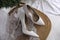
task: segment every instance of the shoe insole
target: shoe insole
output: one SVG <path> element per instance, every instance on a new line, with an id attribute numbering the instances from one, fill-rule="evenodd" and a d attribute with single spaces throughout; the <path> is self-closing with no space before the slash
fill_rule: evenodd
<path id="1" fill-rule="evenodd" d="M 30 11 L 33 17 L 33 21 L 37 22 L 39 19 L 39 17 L 36 13 L 31 7 L 27 5 L 28 10 Z"/>

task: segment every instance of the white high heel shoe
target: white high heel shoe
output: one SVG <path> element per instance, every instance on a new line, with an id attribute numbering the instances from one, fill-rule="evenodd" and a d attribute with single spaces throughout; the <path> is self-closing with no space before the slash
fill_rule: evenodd
<path id="1" fill-rule="evenodd" d="M 19 10 L 20 15 L 19 13 L 19 19 L 21 20 L 22 26 L 22 32 L 25 34 L 30 36 L 39 37 L 36 33 L 32 31 L 28 31 L 27 27 L 26 29 L 25 18 L 25 13 L 21 13 L 20 11 L 22 10 Z"/>
<path id="2" fill-rule="evenodd" d="M 41 17 L 38 17 L 40 16 L 36 14 L 36 13 L 30 6 L 24 5 L 23 7 L 25 11 L 27 16 L 33 21 L 33 23 L 40 25 L 45 25 L 45 24 Z M 35 21 L 33 17 L 35 17 L 36 15 Z"/>

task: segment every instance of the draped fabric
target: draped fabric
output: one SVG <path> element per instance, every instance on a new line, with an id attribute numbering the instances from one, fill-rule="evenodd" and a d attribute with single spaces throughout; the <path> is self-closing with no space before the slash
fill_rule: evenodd
<path id="1" fill-rule="evenodd" d="M 21 28 L 21 23 L 20 23 L 20 26 L 18 27 L 18 30 L 16 30 L 14 35 L 15 37 L 12 38 L 11 36 L 10 36 L 12 34 L 13 31 L 9 32 L 10 29 L 8 29 L 9 28 L 9 24 L 11 26 L 10 28 L 11 28 L 12 26 L 11 26 L 12 25 L 10 21 L 13 21 L 13 24 L 14 24 L 12 30 L 14 30 L 14 25 L 15 25 L 15 23 L 18 21 L 18 18 L 15 17 L 15 16 L 12 15 L 11 16 L 7 16 L 8 18 L 7 18 L 8 21 L 7 21 L 7 29 L 6 29 L 8 33 L 6 34 L 9 35 L 9 37 L 7 36 L 7 38 L 9 38 L 9 40 L 13 39 L 12 40 L 15 40 L 16 37 L 15 35 L 17 35 L 18 36 L 17 38 L 17 40 L 19 40 L 19 38 L 22 40 L 25 40 L 25 39 L 28 40 L 29 39 L 29 40 L 32 40 L 33 39 L 33 40 L 37 40 L 37 39 L 40 40 L 39 38 L 34 38 L 34 37 L 31 37 L 29 38 L 29 36 L 26 36 L 26 35 L 22 34 L 22 32 L 20 28 Z M 29 2 L 28 1 L 25 1 L 28 4 L 37 9 L 42 11 L 42 8 L 41 8 L 41 0 L 39 0 L 38 1 L 37 0 L 35 1 L 33 0 L 33 2 L 32 1 L 29 1 Z M 43 13 L 41 14 L 43 16 L 44 19 L 47 19 L 46 21 L 48 21 L 49 19 L 48 18 L 44 18 L 45 17 L 46 17 L 45 14 L 43 14 Z M 41 30 L 45 28 L 39 26 L 37 29 L 39 29 L 42 32 Z M 36 32 L 37 30 L 34 28 L 34 25 L 31 26 L 31 25 L 29 25 L 32 27 L 33 26 L 33 30 Z M 4 38 L 5 38 L 6 35 L 3 35 L 1 30 L 2 37 L 4 36 Z M 45 29 L 42 34 L 45 34 Z M 42 35 L 42 39 L 44 38 L 44 35 Z M 47 24 L 50 24 L 46 22 L 46 26 L 47 26 Z M 3 39 L 3 38 L 1 40 L 6 40 L 6 39 Z M 21 36 L 18 36 L 19 35 L 21 34 Z M 45 27 L 49 29 L 48 27 Z M 15 20 L 13 20 L 14 18 Z M 29 20 L 33 24 L 33 23 Z M 16 21 L 16 22 L 14 22 L 14 21 Z M 19 31 L 18 33 L 17 31 Z M 11 34 L 9 35 L 9 33 Z M 7 12 L 8 10 L 6 12 L 9 13 Z M 30 2 L 32 2 L 30 3 Z M 19 21 L 19 22 L 21 22 Z M 39 28 L 40 27 L 40 29 Z M 20 37 L 18 38 L 18 37 Z M 23 0 L 22 0 L 23 1 Z M 28 2 L 28 3 L 27 2 Z M 10 10 L 10 9 L 9 9 Z M 2 27 L 2 26 L 1 26 Z M 15 26 L 16 27 L 16 26 Z M 29 27 L 30 28 L 30 27 Z M 42 28 L 42 29 L 41 28 Z M 24 36 L 25 36 L 25 37 Z M 1 38 L 1 37 L 0 37 Z M 11 39 L 10 39 L 11 38 Z M 7 40 L 8 40 L 8 39 Z"/>
<path id="2" fill-rule="evenodd" d="M 30 2 L 27 3 L 27 1 L 26 2 L 27 4 L 29 4 L 37 9 L 42 11 L 42 13 L 43 11 L 45 15 L 46 14 L 48 16 L 52 23 L 52 27 L 49 35 L 46 40 L 60 40 L 60 30 L 59 32 L 60 28 L 60 0 L 35 0 L 34 2 Z M 22 0 L 22 1 L 23 1 L 24 0 Z M 32 0 L 30 0 L 30 1 L 31 1 Z"/>
<path id="3" fill-rule="evenodd" d="M 25 36 L 24 35 L 22 32 L 22 25 L 20 19 L 19 21 L 19 16 L 20 16 L 22 15 L 18 14 L 18 10 L 17 10 L 15 9 L 12 13 L 12 15 L 8 16 L 7 21 L 7 27 L 8 31 L 7 29 L 8 35 L 9 35 L 7 40 L 17 40 L 19 36 L 20 37 L 23 36 L 23 37 L 19 39 L 23 40 L 26 40 Z M 34 26 L 33 21 L 32 23 L 31 19 L 29 19 L 26 15 L 25 19 L 28 30 L 33 30 L 31 31 L 37 32 L 36 28 Z M 27 36 L 30 38 L 26 38 L 29 40 L 39 40 L 39 38 L 32 37 L 30 36 L 31 37 Z M 23 10 L 20 8 L 17 9 L 21 9 L 20 13 L 23 13 Z M 16 10 L 17 12 L 14 11 Z M 25 39 L 23 39 L 24 37 Z M 14 14 L 13 15 L 13 13 L 14 13 Z M 17 14 L 16 15 L 16 13 L 17 13 Z M 18 24 L 18 22 L 19 22 L 19 23 Z"/>

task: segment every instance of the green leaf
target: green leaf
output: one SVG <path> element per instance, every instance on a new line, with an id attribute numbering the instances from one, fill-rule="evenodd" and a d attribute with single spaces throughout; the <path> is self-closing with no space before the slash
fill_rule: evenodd
<path id="1" fill-rule="evenodd" d="M 0 8 L 3 7 L 12 7 L 19 4 L 21 0 L 0 0 Z"/>

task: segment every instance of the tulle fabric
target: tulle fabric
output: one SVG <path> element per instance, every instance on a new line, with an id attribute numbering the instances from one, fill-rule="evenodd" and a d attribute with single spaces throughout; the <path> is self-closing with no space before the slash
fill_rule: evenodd
<path id="1" fill-rule="evenodd" d="M 13 14 L 12 14 L 10 16 L 8 15 L 8 18 L 7 18 L 7 24 L 6 25 L 7 25 L 7 33 L 8 33 L 8 37 L 7 40 L 17 40 L 17 38 L 23 36 L 23 40 L 26 40 L 26 39 L 24 39 L 25 36 L 23 36 L 24 34 L 22 33 L 22 25 L 21 25 L 21 21 L 19 20 L 19 17 L 20 15 L 18 14 L 18 11 L 17 14 L 14 14 L 14 13 L 16 13 L 15 10 L 14 11 Z M 26 17 L 26 22 L 27 24 L 26 23 L 28 30 L 31 30 L 37 33 L 37 31 L 36 28 L 35 28 L 34 23 L 31 21 L 31 19 L 28 18 L 28 17 Z M 39 38 L 31 37 L 30 35 L 29 37 L 28 40 L 39 40 Z M 20 12 L 21 14 L 22 12 Z M 18 22 L 19 22 L 19 25 Z M 16 11 L 17 11 L 17 10 Z M 23 10 L 22 10 L 23 11 Z M 19 15 L 19 16 L 18 15 Z M 22 39 L 21 40 L 22 40 Z"/>

